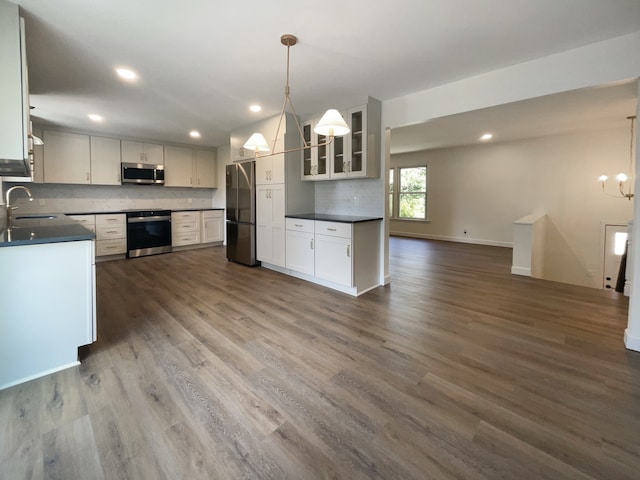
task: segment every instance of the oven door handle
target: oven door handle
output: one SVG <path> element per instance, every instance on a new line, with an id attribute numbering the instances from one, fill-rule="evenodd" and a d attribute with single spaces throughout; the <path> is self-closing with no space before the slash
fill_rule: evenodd
<path id="1" fill-rule="evenodd" d="M 139 217 L 132 217 L 127 219 L 127 223 L 143 223 L 159 221 L 164 221 L 171 220 L 171 216 L 141 216 Z"/>

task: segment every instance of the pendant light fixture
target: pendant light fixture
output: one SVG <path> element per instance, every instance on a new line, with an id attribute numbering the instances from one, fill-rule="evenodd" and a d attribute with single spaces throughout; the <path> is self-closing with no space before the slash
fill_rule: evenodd
<path id="1" fill-rule="evenodd" d="M 627 182 L 630 178 L 626 173 L 622 172 L 615 176 L 618 184 L 619 195 L 606 194 L 614 197 L 625 198 L 630 200 L 634 197 L 633 188 L 633 181 Z M 630 116 L 626 118 L 631 121 L 630 134 L 629 163 L 629 175 L 633 176 L 634 172 L 633 168 L 634 148 L 634 122 L 637 116 Z M 603 174 L 597 179 L 601 182 L 602 190 L 606 195 L 605 188 L 605 183 L 609 177 Z"/>
<path id="2" fill-rule="evenodd" d="M 290 54 L 290 48 L 297 43 L 297 39 L 294 35 L 286 34 L 281 36 L 281 43 L 287 47 L 286 81 L 285 88 L 285 96 L 272 148 L 270 148 L 268 142 L 262 134 L 257 132 L 252 134 L 243 147 L 254 152 L 256 158 L 265 157 L 329 145 L 333 140 L 334 136 L 343 136 L 349 133 L 350 129 L 343 118 L 337 110 L 333 109 L 329 109 L 321 118 L 314 128 L 314 132 L 327 138 L 325 142 L 313 145 L 307 142 L 304 137 L 302 128 L 300 124 L 292 101 L 290 97 L 289 76 Z M 303 147 L 301 147 L 276 152 L 275 147 L 284 116 L 287 110 L 287 105 L 289 106 L 299 132 Z"/>

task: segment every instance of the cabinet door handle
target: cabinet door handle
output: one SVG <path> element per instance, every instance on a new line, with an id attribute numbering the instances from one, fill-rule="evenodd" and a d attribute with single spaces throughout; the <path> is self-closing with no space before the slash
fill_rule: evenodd
<path id="1" fill-rule="evenodd" d="M 348 258 L 350 257 L 350 245 L 347 245 L 346 253 Z"/>
<path id="2" fill-rule="evenodd" d="M 311 238 L 310 243 L 311 250 L 315 249 L 314 248 L 314 240 L 315 239 Z"/>
<path id="3" fill-rule="evenodd" d="M 90 172 L 86 172 L 86 180 L 89 181 L 90 179 Z"/>

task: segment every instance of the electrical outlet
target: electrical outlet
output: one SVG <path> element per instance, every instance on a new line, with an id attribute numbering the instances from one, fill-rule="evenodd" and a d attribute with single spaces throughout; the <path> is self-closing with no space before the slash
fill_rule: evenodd
<path id="1" fill-rule="evenodd" d="M 188 203 L 191 204 L 192 202 L 192 198 L 188 198 Z"/>

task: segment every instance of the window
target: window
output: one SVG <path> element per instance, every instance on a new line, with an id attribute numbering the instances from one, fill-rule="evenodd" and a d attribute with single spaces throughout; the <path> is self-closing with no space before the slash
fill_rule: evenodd
<path id="1" fill-rule="evenodd" d="M 394 194 L 393 196 L 394 188 L 394 170 L 392 167 L 389 171 L 389 190 L 388 194 L 389 198 L 389 217 L 393 217 L 394 215 L 394 204 L 393 200 Z"/>
<path id="2" fill-rule="evenodd" d="M 389 170 L 389 214 L 391 218 L 404 219 L 423 220 L 427 220 L 427 166 L 420 166 L 416 167 L 396 167 Z"/>

